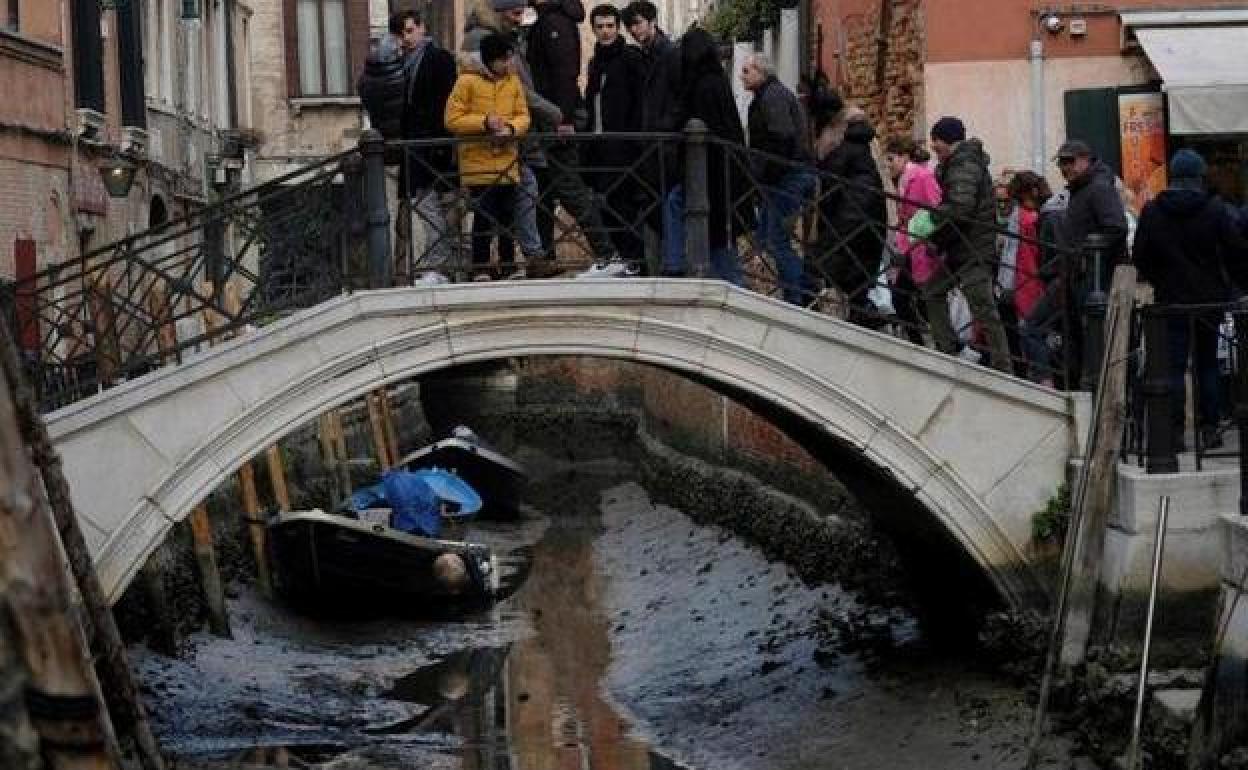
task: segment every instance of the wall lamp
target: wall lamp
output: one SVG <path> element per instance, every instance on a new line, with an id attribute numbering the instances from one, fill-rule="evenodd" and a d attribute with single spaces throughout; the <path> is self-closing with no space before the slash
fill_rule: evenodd
<path id="1" fill-rule="evenodd" d="M 137 168 L 135 164 L 121 157 L 115 157 L 107 162 L 100 164 L 99 171 L 104 185 L 110 197 L 115 198 L 124 198 L 128 197 L 135 178 Z"/>

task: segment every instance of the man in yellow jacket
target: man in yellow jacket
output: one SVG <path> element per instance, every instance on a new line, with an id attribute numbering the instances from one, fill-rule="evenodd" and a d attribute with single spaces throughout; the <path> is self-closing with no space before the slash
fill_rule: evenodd
<path id="1" fill-rule="evenodd" d="M 502 35 L 492 34 L 482 38 L 479 52 L 471 54 L 447 101 L 445 123 L 447 131 L 465 140 L 459 146 L 459 168 L 461 183 L 469 192 L 473 213 L 471 252 L 474 280 L 491 280 L 490 259 L 491 242 L 496 229 L 512 225 L 514 189 L 520 178 L 520 162 L 516 138 L 529 131 L 530 117 L 522 84 L 512 70 L 513 43 Z"/>

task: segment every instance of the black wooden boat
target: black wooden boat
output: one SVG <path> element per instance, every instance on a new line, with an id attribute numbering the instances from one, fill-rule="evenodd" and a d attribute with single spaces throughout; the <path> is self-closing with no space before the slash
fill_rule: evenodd
<path id="1" fill-rule="evenodd" d="M 449 603 L 489 601 L 498 589 L 497 564 L 488 546 L 416 536 L 393 529 L 382 523 L 314 510 L 279 514 L 268 522 L 268 540 L 279 590 L 293 600 L 303 603 L 340 599 L 356 601 L 375 600 L 402 609 L 436 609 Z"/>
<path id="2" fill-rule="evenodd" d="M 527 482 L 527 474 L 523 467 L 509 458 L 483 445 L 471 432 L 461 428 L 457 430 L 458 435 L 434 443 L 406 455 L 397 465 L 412 470 L 427 468 L 438 468 L 452 472 L 464 480 L 478 492 L 484 503 L 481 516 L 495 518 L 509 518 L 517 515 L 524 486 Z"/>

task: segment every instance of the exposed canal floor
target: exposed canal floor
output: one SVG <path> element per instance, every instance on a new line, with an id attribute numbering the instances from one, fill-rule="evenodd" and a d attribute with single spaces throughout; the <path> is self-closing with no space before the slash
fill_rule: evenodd
<path id="1" fill-rule="evenodd" d="M 245 591 L 230 603 L 233 640 L 197 634 L 181 659 L 165 658 L 136 645 L 131 650 L 159 738 L 178 768 L 459 768 L 489 770 L 650 770 L 685 767 L 701 770 L 796 770 L 800 768 L 1020 768 L 1031 709 L 1023 694 L 960 661 L 926 652 L 910 617 L 864 607 L 834 586 L 804 586 L 791 571 L 728 533 L 695 524 L 681 512 L 656 504 L 619 466 L 545 480 L 540 510 L 532 508 L 520 522 L 475 522 L 465 536 L 492 544 L 503 562 L 504 598 L 489 608 L 445 618 L 308 618 Z M 886 637 L 894 651 L 884 661 L 848 634 Z M 1065 743 L 1053 741 L 1045 767 L 1072 767 Z"/>

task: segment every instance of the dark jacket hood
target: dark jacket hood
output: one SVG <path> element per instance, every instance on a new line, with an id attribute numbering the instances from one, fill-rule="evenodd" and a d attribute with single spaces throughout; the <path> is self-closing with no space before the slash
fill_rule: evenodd
<path id="1" fill-rule="evenodd" d="M 951 164 L 956 161 L 969 160 L 984 166 L 989 166 L 991 161 L 989 155 L 985 150 L 982 141 L 977 138 L 971 138 L 958 143 L 953 150 L 947 163 Z"/>
<path id="2" fill-rule="evenodd" d="M 844 136 L 844 141 L 862 144 L 869 144 L 876 138 L 876 133 L 867 120 L 863 119 L 855 119 L 847 123 Z"/>
<path id="3" fill-rule="evenodd" d="M 683 36 L 680 48 L 682 71 L 686 76 L 695 76 L 708 73 L 717 74 L 723 74 L 723 69 L 719 58 L 718 47 L 710 34 L 698 27 L 694 27 Z"/>
<path id="4" fill-rule="evenodd" d="M 570 18 L 575 22 L 580 23 L 585 19 L 586 15 L 584 7 L 581 0 L 554 0 L 537 5 L 536 9 L 539 14 L 544 14 L 554 12 L 561 12 Z"/>
<path id="5" fill-rule="evenodd" d="M 1157 196 L 1157 205 L 1168 214 L 1177 218 L 1189 218 L 1201 213 L 1208 204 L 1211 198 L 1210 194 L 1203 190 L 1181 189 L 1166 189 Z"/>
<path id="6" fill-rule="evenodd" d="M 1085 173 L 1068 183 L 1068 187 L 1073 191 L 1077 190 L 1090 184 L 1094 181 L 1099 179 L 1107 181 L 1112 188 L 1115 183 L 1115 175 L 1113 171 L 1105 162 L 1098 159 L 1093 162 Z"/>

